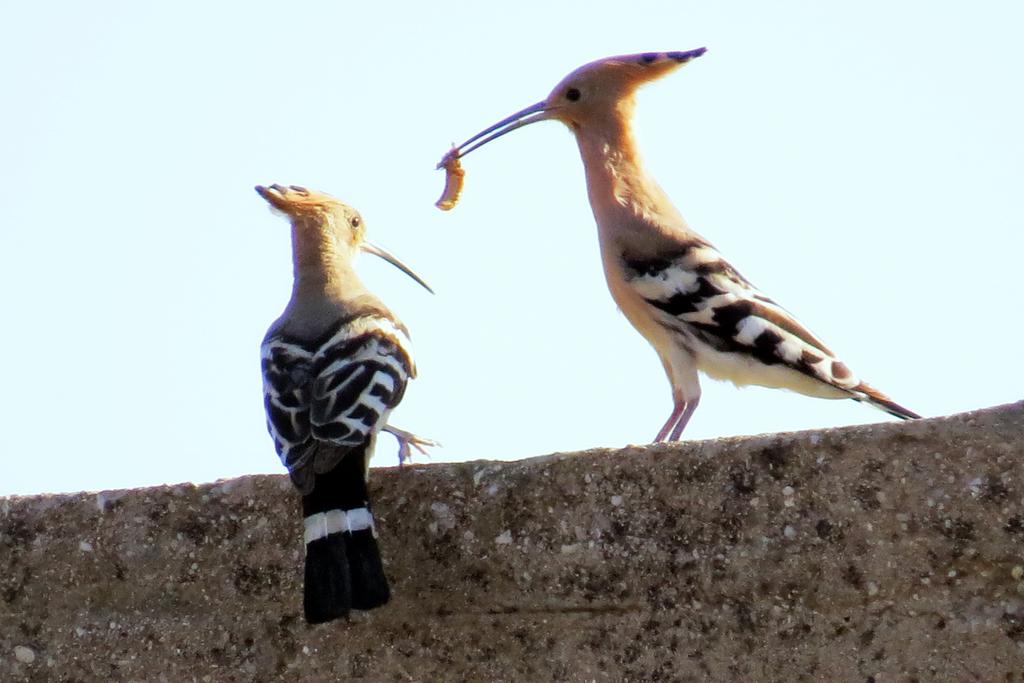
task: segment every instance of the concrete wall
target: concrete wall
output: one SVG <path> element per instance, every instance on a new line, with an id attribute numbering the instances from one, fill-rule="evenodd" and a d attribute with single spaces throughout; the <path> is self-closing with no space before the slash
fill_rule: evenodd
<path id="1" fill-rule="evenodd" d="M 199 486 L 183 485 L 128 491 L 0 499 L 0 681 L 270 681 L 279 680 L 690 681 L 1024 681 L 1024 403 L 944 419 L 549 456 L 516 462 L 430 465 L 373 471 L 378 523 L 394 597 L 388 607 L 332 625 L 308 628 L 300 616 L 301 525 L 296 497 L 282 476 L 257 476 Z"/>

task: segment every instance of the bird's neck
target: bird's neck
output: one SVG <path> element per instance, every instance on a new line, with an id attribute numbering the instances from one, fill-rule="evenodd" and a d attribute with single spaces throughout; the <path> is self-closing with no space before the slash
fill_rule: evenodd
<path id="1" fill-rule="evenodd" d="M 613 120 L 589 130 L 583 129 L 575 132 L 585 169 L 589 198 L 598 226 L 603 249 L 609 249 L 620 243 L 638 246 L 649 244 L 652 251 L 665 242 L 676 240 L 689 231 L 685 222 L 665 193 L 643 166 L 628 119 L 617 115 Z"/>
<path id="2" fill-rule="evenodd" d="M 292 227 L 292 241 L 294 270 L 293 299 L 301 297 L 321 297 L 331 299 L 338 299 L 358 294 L 363 288 L 352 267 L 352 254 L 345 245 L 339 245 L 332 232 L 324 226 L 310 222 L 296 221 Z"/>

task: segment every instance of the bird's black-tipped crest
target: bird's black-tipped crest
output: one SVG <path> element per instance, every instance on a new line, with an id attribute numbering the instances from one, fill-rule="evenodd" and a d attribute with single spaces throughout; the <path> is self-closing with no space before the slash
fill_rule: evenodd
<path id="1" fill-rule="evenodd" d="M 702 55 L 708 50 L 704 47 L 686 51 L 667 52 L 667 56 L 672 59 L 679 62 L 685 62 Z"/>

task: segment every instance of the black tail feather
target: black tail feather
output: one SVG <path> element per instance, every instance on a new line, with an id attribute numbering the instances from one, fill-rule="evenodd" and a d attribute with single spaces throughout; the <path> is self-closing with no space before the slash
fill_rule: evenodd
<path id="1" fill-rule="evenodd" d="M 390 599 L 390 588 L 383 570 L 382 561 L 376 540 L 370 530 L 345 534 L 348 557 L 348 568 L 351 579 L 351 608 L 361 610 L 368 610 L 384 605 Z"/>
<path id="2" fill-rule="evenodd" d="M 888 413 L 893 416 L 904 420 L 911 419 L 921 419 L 922 416 L 894 402 L 886 395 L 866 383 L 862 382 L 858 386 L 854 387 L 854 392 L 862 392 L 863 396 L 854 394 L 853 398 L 859 401 L 868 403 L 883 411 Z"/>
<path id="3" fill-rule="evenodd" d="M 304 609 L 306 621 L 312 624 L 321 623 L 346 616 L 350 609 L 367 610 L 384 605 L 389 599 L 390 593 L 374 531 L 366 529 L 333 533 L 307 543 L 305 567 Z M 370 507 L 365 476 L 365 455 L 361 448 L 346 454 L 331 472 L 317 474 L 313 491 L 302 498 L 304 517 L 340 510 L 346 512 Z"/>
<path id="4" fill-rule="evenodd" d="M 306 621 L 311 624 L 319 624 L 347 616 L 352 603 L 352 584 L 344 534 L 331 534 L 325 538 L 316 540 L 306 546 L 304 594 L 304 612 Z"/>

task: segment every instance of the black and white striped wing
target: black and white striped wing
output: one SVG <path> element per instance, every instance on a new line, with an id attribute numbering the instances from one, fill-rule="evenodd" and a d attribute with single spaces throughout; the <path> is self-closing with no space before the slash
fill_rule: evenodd
<path id="1" fill-rule="evenodd" d="M 310 425 L 310 392 L 313 373 L 313 354 L 298 343 L 269 336 L 264 340 L 261 350 L 261 363 L 263 379 L 264 401 L 268 431 L 273 439 L 275 448 L 282 462 L 289 471 L 301 470 L 310 462 L 315 452 L 315 441 Z"/>
<path id="2" fill-rule="evenodd" d="M 359 446 L 364 444 L 386 424 L 387 416 L 401 401 L 408 381 L 415 373 L 408 347 L 408 341 L 403 332 L 388 320 L 376 318 L 355 323 L 341 330 L 317 351 L 313 364 L 315 375 L 310 392 L 310 423 L 313 436 L 319 440 L 342 446 Z M 323 467 L 330 468 L 334 463 L 318 463 L 314 466 L 318 471 Z"/>
<path id="3" fill-rule="evenodd" d="M 855 391 L 860 381 L 822 342 L 780 306 L 745 279 L 708 244 L 696 241 L 682 247 L 674 258 L 655 261 L 626 261 L 624 265 L 631 285 L 657 313 L 656 317 L 665 325 L 718 354 L 728 354 L 747 363 L 748 375 L 754 375 L 760 368 L 776 377 L 785 367 L 842 391 Z M 780 385 L 779 379 L 773 379 L 769 385 Z M 763 383 L 754 378 L 748 383 Z M 705 370 L 715 374 L 713 368 Z"/>
<path id="4" fill-rule="evenodd" d="M 326 341 L 304 342 L 269 335 L 261 348 L 267 426 L 281 460 L 301 489 L 310 481 L 309 473 L 330 471 L 350 448 L 365 447 L 385 424 L 389 414 L 402 399 L 408 380 L 416 375 L 405 330 L 386 318 L 371 317 L 345 321 Z M 319 443 L 327 443 L 339 448 L 319 449 Z"/>

